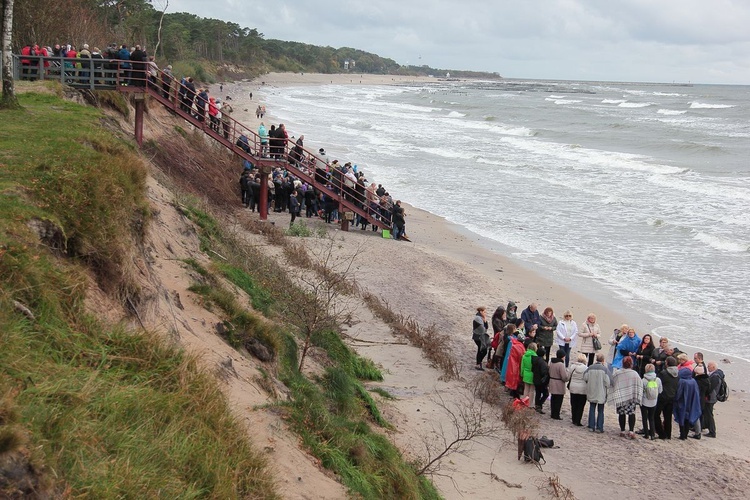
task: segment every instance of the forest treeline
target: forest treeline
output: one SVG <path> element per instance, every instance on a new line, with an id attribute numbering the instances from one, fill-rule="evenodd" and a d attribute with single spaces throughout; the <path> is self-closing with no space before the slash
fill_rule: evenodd
<path id="1" fill-rule="evenodd" d="M 206 60 L 221 64 L 233 64 L 242 67 L 248 74 L 259 74 L 271 71 L 338 73 L 350 71 L 358 73 L 425 75 L 444 75 L 449 71 L 454 77 L 473 77 L 496 78 L 496 73 L 438 69 L 427 66 L 400 65 L 394 60 L 350 47 L 334 48 L 266 38 L 255 28 L 242 27 L 237 23 L 201 17 L 190 13 L 163 13 L 167 0 L 58 0 L 52 3 L 41 0 L 23 0 L 15 4 L 13 43 L 16 52 L 26 45 L 36 43 L 48 45 L 68 43 L 78 45 L 85 43 L 104 49 L 109 43 L 145 45 L 150 54 L 155 53 L 160 64 L 188 61 Z M 345 69 L 345 61 L 355 61 L 354 68 Z"/>

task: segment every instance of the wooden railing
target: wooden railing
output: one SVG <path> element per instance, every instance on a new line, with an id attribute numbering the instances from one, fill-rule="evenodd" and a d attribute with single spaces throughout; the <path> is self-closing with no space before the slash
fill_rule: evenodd
<path id="1" fill-rule="evenodd" d="M 353 212 L 381 229 L 390 229 L 390 210 L 367 201 L 366 193 L 352 185 L 340 170 L 329 167 L 324 159 L 314 152 L 303 147 L 296 147 L 294 140 L 283 138 L 261 138 L 256 131 L 229 116 L 224 116 L 220 119 L 212 119 L 208 111 L 200 113 L 200 105 L 194 107 L 195 100 L 199 100 L 198 92 L 155 67 L 152 74 L 147 62 L 140 62 L 104 59 L 47 57 L 14 55 L 14 78 L 22 80 L 55 80 L 74 88 L 94 90 L 117 90 L 121 92 L 147 94 L 178 116 L 191 124 L 241 158 L 246 160 L 266 174 L 277 167 L 281 167 L 338 203 L 340 212 Z M 261 189 L 266 191 L 267 187 L 262 181 Z"/>

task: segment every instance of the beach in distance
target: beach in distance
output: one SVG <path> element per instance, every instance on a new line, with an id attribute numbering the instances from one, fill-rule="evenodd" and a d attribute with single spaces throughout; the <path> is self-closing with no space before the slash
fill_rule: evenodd
<path id="1" fill-rule="evenodd" d="M 604 435 L 593 435 L 571 425 L 567 397 L 560 423 L 542 415 L 540 432 L 554 438 L 560 449 L 548 450 L 545 472 L 554 474 L 580 498 L 595 498 L 604 491 L 639 498 L 694 498 L 711 491 L 719 498 L 741 498 L 750 486 L 748 389 L 750 378 L 747 303 L 750 240 L 750 174 L 744 161 L 750 130 L 738 91 L 652 85 L 561 82 L 447 82 L 432 78 L 355 75 L 270 74 L 251 82 L 224 83 L 223 96 L 231 95 L 236 119 L 257 128 L 256 106 L 266 105 L 265 125 L 285 123 L 290 136 L 304 134 L 307 150 L 325 149 L 329 158 L 356 163 L 370 181 L 384 184 L 394 198 L 406 202 L 406 231 L 412 243 L 386 240 L 368 230 L 333 231 L 343 254 L 358 252 L 356 279 L 367 291 L 386 299 L 393 309 L 449 335 L 461 366 L 462 382 L 444 382 L 416 348 L 395 344 L 389 330 L 377 327 L 363 310 L 349 334 L 366 341 L 355 347 L 384 368 L 383 387 L 399 399 L 384 403 L 384 415 L 398 430 L 391 437 L 408 456 L 420 449 L 419 435 L 445 421 L 434 404 L 435 394 L 457 403 L 462 385 L 475 377 L 492 375 L 475 371 L 471 324 L 476 306 L 485 305 L 489 312 L 513 299 L 520 311 L 532 302 L 553 307 L 558 318 L 569 308 L 580 325 L 594 311 L 606 339 L 624 321 L 644 333 L 664 334 L 690 355 L 700 349 L 726 373 L 731 400 L 716 405 L 717 438 L 698 441 L 622 441 L 614 408 L 607 406 Z M 452 455 L 452 478 L 434 477 L 443 496 L 479 498 L 515 497 L 538 498 L 534 484 L 544 474 L 515 461 L 514 442 L 478 442 L 467 455 Z M 645 492 L 637 474 L 657 466 L 666 476 L 653 472 L 653 488 Z M 523 495 L 492 480 L 490 473 L 524 485 Z M 665 477 L 678 479 L 679 488 L 656 487 Z M 288 214 L 269 214 L 279 224 L 288 223 Z"/>
<path id="2" fill-rule="evenodd" d="M 255 107 L 262 102 L 267 108 L 266 123 L 284 122 L 291 135 L 305 134 L 308 149 L 326 148 L 329 158 L 356 163 L 371 179 L 386 186 L 394 197 L 455 224 L 456 230 L 525 269 L 525 275 L 549 279 L 555 288 L 572 290 L 596 303 L 607 333 L 625 321 L 643 333 L 666 336 L 688 351 L 711 351 L 718 359 L 750 360 L 750 325 L 742 319 L 750 313 L 750 177 L 745 159 L 750 152 L 750 124 L 746 118 L 748 87 L 529 81 L 446 81 L 440 78 L 353 74 L 337 75 L 274 73 L 249 82 L 227 84 L 227 91 L 243 101 L 254 95 L 237 117 L 255 125 Z M 524 301 L 521 289 L 497 299 Z M 561 313 L 561 304 L 549 304 Z M 577 310 L 578 318 L 589 311 Z"/>

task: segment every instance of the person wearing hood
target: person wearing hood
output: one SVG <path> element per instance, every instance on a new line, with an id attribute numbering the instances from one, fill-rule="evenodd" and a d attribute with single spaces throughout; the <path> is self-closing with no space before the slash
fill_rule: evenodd
<path id="1" fill-rule="evenodd" d="M 655 419 L 656 407 L 659 395 L 663 392 L 663 387 L 661 381 L 656 375 L 654 365 L 650 363 L 644 367 L 644 374 L 642 379 L 643 393 L 641 404 L 641 411 L 643 430 L 643 437 L 651 440 L 655 440 Z"/>
<path id="2" fill-rule="evenodd" d="M 629 329 L 628 324 L 622 324 L 619 329 L 614 329 L 613 333 L 608 342 L 610 346 L 609 351 L 607 357 L 607 363 L 611 366 L 616 355 L 617 346 L 620 341 L 627 333 Z"/>
<path id="3" fill-rule="evenodd" d="M 629 328 L 626 335 L 622 337 L 622 338 L 617 345 L 616 352 L 612 365 L 613 369 L 619 369 L 623 368 L 623 362 L 624 358 L 630 357 L 635 365 L 635 355 L 642 341 L 633 328 Z"/>
<path id="4" fill-rule="evenodd" d="M 543 355 L 545 362 L 549 362 L 550 352 L 555 341 L 556 331 L 558 325 L 558 321 L 554 314 L 553 307 L 546 307 L 540 317 L 540 320 L 536 336 L 536 342 L 539 346 L 544 347 L 545 351 Z"/>
<path id="5" fill-rule="evenodd" d="M 586 403 L 587 384 L 584 375 L 587 369 L 587 357 L 584 353 L 579 353 L 575 362 L 571 363 L 567 370 L 569 383 L 571 414 L 573 425 L 578 426 L 582 426 L 582 418 Z"/>
<path id="6" fill-rule="evenodd" d="M 691 437 L 695 439 L 701 439 L 701 400 L 698 385 L 692 375 L 692 370 L 686 367 L 681 367 L 678 372 L 678 376 L 679 380 L 673 410 L 674 419 L 678 424 L 680 428 L 680 440 L 687 440 L 690 428 L 693 427 L 694 433 Z"/>
<path id="7" fill-rule="evenodd" d="M 505 309 L 506 313 L 506 320 L 508 323 L 512 323 L 518 318 L 517 313 L 517 306 L 514 301 L 509 301 Z"/>
<path id="8" fill-rule="evenodd" d="M 555 333 L 556 341 L 559 348 L 565 352 L 565 368 L 569 366 L 571 348 L 575 346 L 578 333 L 577 323 L 573 319 L 572 313 L 570 310 L 566 310 L 563 316 L 563 320 L 558 323 Z"/>
<path id="9" fill-rule="evenodd" d="M 604 363 L 605 357 L 603 353 L 597 353 L 595 363 L 587 368 L 583 376 L 586 383 L 587 399 L 589 403 L 589 409 L 588 428 L 593 432 L 603 433 L 604 417 L 604 410 L 608 395 L 608 391 L 611 386 L 611 378 L 610 371 Z"/>
<path id="10" fill-rule="evenodd" d="M 534 374 L 533 370 L 534 360 L 538 356 L 537 351 L 537 345 L 532 341 L 527 347 L 525 352 L 521 361 L 520 375 L 524 385 L 523 397 L 529 397 L 530 401 L 535 400 L 535 395 Z"/>
<path id="11" fill-rule="evenodd" d="M 268 153 L 268 148 L 269 134 L 263 122 L 261 122 L 258 129 L 258 135 L 260 139 L 261 150 L 261 154 L 264 158 Z"/>
<path id="12" fill-rule="evenodd" d="M 549 391 L 551 395 L 551 418 L 557 420 L 561 420 L 560 413 L 566 389 L 566 383 L 568 380 L 568 373 L 564 364 L 566 354 L 563 349 L 558 349 L 555 358 L 551 360 L 548 370 L 549 374 Z"/>
<path id="13" fill-rule="evenodd" d="M 521 365 L 523 357 L 525 353 L 525 348 L 523 344 L 517 337 L 517 330 L 509 338 L 508 345 L 506 349 L 506 359 L 501 374 L 501 381 L 505 383 L 506 388 L 510 391 L 512 397 L 519 395 L 519 389 L 522 385 L 521 372 Z M 515 329 L 514 325 L 508 325 L 505 331 Z"/>
<path id="14" fill-rule="evenodd" d="M 489 344 L 489 336 L 487 333 L 488 324 L 486 318 L 486 308 L 483 306 L 479 306 L 476 311 L 472 326 L 473 330 L 472 335 L 472 339 L 477 346 L 476 363 L 476 370 L 483 371 L 482 362 L 487 352 Z"/>
<path id="15" fill-rule="evenodd" d="M 722 370 L 717 368 L 715 361 L 710 361 L 707 366 L 710 384 L 710 390 L 706 401 L 704 418 L 705 420 L 705 425 L 709 431 L 706 437 L 715 438 L 716 436 L 716 426 L 713 412 L 715 403 L 718 401 L 718 395 L 721 383 L 725 376 Z"/>
<path id="16" fill-rule="evenodd" d="M 674 399 L 676 395 L 679 381 L 677 363 L 676 359 L 670 356 L 666 358 L 665 367 L 658 375 L 662 385 L 662 391 L 659 395 L 655 415 L 655 430 L 661 440 L 671 440 Z"/>

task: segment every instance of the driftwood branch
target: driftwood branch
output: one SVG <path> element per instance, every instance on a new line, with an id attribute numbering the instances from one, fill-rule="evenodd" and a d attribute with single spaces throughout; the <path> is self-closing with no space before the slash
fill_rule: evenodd
<path id="1" fill-rule="evenodd" d="M 35 321 L 35 316 L 29 308 L 20 302 L 16 300 L 13 301 L 14 308 L 26 316 L 29 320 L 34 321 Z"/>

